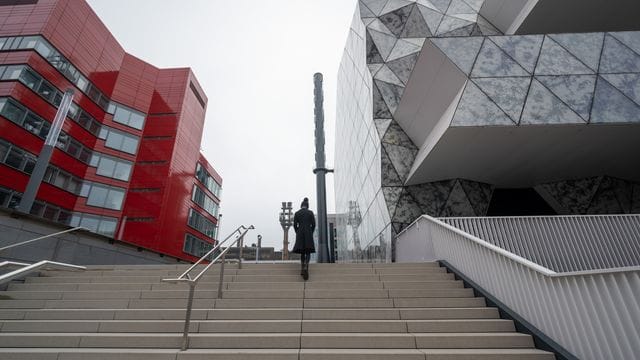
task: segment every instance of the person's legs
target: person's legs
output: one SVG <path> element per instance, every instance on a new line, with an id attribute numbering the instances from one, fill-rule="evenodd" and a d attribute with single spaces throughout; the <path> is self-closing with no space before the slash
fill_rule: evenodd
<path id="1" fill-rule="evenodd" d="M 305 251 L 301 254 L 301 258 L 303 263 L 302 277 L 303 275 L 304 280 L 307 280 L 308 278 L 308 272 L 310 257 L 310 253 Z"/>

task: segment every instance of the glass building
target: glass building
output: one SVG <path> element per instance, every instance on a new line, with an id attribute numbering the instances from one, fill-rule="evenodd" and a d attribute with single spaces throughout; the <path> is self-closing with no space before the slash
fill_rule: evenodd
<path id="1" fill-rule="evenodd" d="M 392 261 L 394 237 L 424 213 L 437 217 L 458 217 L 638 213 L 640 209 L 640 49 L 640 25 L 631 14 L 640 12 L 637 1 L 621 1 L 603 11 L 598 1 L 562 2 L 550 0 L 359 0 L 357 5 L 338 75 L 335 176 L 339 259 L 346 261 Z M 577 14 L 567 2 L 583 9 Z"/>
<path id="2" fill-rule="evenodd" d="M 186 260 L 193 260 L 211 247 L 216 237 L 222 179 L 199 151 L 208 100 L 190 69 L 159 69 L 127 53 L 85 1 L 53 0 L 1 1 L 0 11 L 0 207 L 17 208 L 65 91 L 73 88 L 75 95 L 31 212 L 34 216 L 71 226 L 81 226 L 93 232 L 140 247 Z"/>

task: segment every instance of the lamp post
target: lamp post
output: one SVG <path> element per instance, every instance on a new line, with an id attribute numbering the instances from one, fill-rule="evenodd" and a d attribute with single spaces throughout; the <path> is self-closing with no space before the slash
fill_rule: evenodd
<path id="1" fill-rule="evenodd" d="M 259 261 L 259 252 L 260 254 L 261 245 L 262 235 L 257 235 L 257 240 L 258 240 L 257 244 L 256 255 L 256 263 L 260 262 Z"/>
<path id="2" fill-rule="evenodd" d="M 289 228 L 293 225 L 293 221 L 292 202 L 282 202 L 281 210 L 283 211 L 279 215 L 279 220 L 282 228 L 284 232 L 283 245 L 282 260 L 289 260 L 289 251 L 288 247 L 289 245 L 288 238 L 288 234 Z"/>

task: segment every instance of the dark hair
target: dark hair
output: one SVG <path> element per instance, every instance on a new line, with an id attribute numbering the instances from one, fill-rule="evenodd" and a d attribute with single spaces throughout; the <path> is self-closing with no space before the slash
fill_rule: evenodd
<path id="1" fill-rule="evenodd" d="M 308 198 L 305 197 L 302 202 L 301 204 L 301 208 L 309 208 L 309 202 Z"/>

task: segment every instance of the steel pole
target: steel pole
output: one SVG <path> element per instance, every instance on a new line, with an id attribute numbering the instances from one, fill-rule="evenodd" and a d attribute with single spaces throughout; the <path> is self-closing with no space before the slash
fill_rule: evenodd
<path id="1" fill-rule="evenodd" d="M 328 250 L 327 223 L 326 196 L 326 187 L 325 176 L 330 170 L 326 169 L 325 160 L 324 143 L 325 145 L 324 126 L 323 95 L 323 91 L 322 87 L 323 77 L 321 73 L 316 73 L 314 76 L 314 98 L 315 106 L 314 110 L 315 120 L 315 142 L 316 150 L 315 154 L 316 164 L 314 171 L 316 175 L 317 191 L 317 218 L 318 240 L 318 262 L 325 263 L 330 261 Z"/>
<path id="2" fill-rule="evenodd" d="M 29 214 L 40 186 L 46 171 L 49 165 L 51 157 L 71 104 L 74 94 L 72 89 L 65 90 L 65 92 L 57 111 L 48 134 L 39 155 L 32 173 L 18 207 L 17 210 L 22 213 Z"/>

